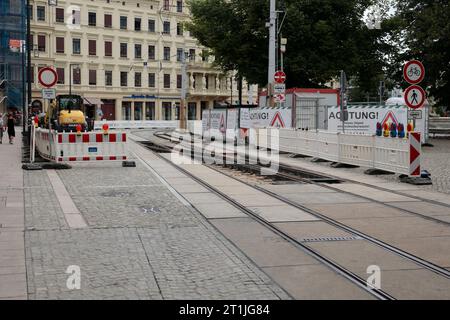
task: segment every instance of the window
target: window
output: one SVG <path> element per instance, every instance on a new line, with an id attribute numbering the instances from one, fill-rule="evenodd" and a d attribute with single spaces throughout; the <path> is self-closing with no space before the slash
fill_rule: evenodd
<path id="1" fill-rule="evenodd" d="M 164 88 L 169 89 L 170 89 L 171 85 L 170 87 L 170 74 L 164 74 Z"/>
<path id="2" fill-rule="evenodd" d="M 167 11 L 170 10 L 170 5 L 169 0 L 164 0 L 164 4 L 163 9 Z"/>
<path id="3" fill-rule="evenodd" d="M 146 120 L 155 120 L 155 102 L 146 102 L 145 104 L 146 108 L 145 117 Z"/>
<path id="4" fill-rule="evenodd" d="M 72 42 L 73 54 L 80 54 L 81 52 L 81 40 L 79 39 L 73 39 Z"/>
<path id="5" fill-rule="evenodd" d="M 182 61 L 183 49 L 181 48 L 177 48 L 177 61 Z"/>
<path id="6" fill-rule="evenodd" d="M 56 52 L 59 53 L 64 53 L 65 49 L 64 51 L 64 44 L 65 38 L 63 37 L 56 37 Z"/>
<path id="7" fill-rule="evenodd" d="M 178 0 L 177 3 L 177 12 L 181 13 L 182 11 L 183 13 L 183 2 L 180 0 Z"/>
<path id="8" fill-rule="evenodd" d="M 142 57 L 142 45 L 140 44 L 135 44 L 135 59 L 141 59 Z"/>
<path id="9" fill-rule="evenodd" d="M 177 34 L 178 36 L 182 36 L 183 34 L 183 25 L 181 23 L 177 23 Z"/>
<path id="10" fill-rule="evenodd" d="M 155 88 L 155 73 L 149 73 L 148 76 L 148 87 L 153 88 Z"/>
<path id="11" fill-rule="evenodd" d="M 164 21 L 163 24 L 163 33 L 166 34 L 170 34 L 170 22 L 168 21 Z"/>
<path id="12" fill-rule="evenodd" d="M 64 84 L 65 82 L 65 69 L 63 68 L 57 68 L 56 71 L 57 71 L 58 79 L 57 83 L 60 84 Z"/>
<path id="13" fill-rule="evenodd" d="M 162 102 L 163 116 L 163 120 L 171 120 L 172 118 L 172 106 L 171 102 Z"/>
<path id="14" fill-rule="evenodd" d="M 190 49 L 189 52 L 189 60 L 191 61 L 195 61 L 195 57 L 196 53 L 195 49 Z"/>
<path id="15" fill-rule="evenodd" d="M 89 12 L 88 15 L 88 25 L 91 26 L 96 26 L 96 13 L 94 12 Z"/>
<path id="16" fill-rule="evenodd" d="M 97 83 L 97 74 L 96 70 L 89 70 L 89 85 L 96 85 Z"/>
<path id="17" fill-rule="evenodd" d="M 170 47 L 164 47 L 164 60 L 166 61 L 170 61 Z"/>
<path id="18" fill-rule="evenodd" d="M 104 27 L 107 28 L 112 28 L 112 15 L 110 14 L 105 14 L 104 17 Z"/>
<path id="19" fill-rule="evenodd" d="M 155 60 L 155 46 L 153 45 L 149 45 L 148 48 L 148 59 L 151 60 Z"/>
<path id="20" fill-rule="evenodd" d="M 37 20 L 40 21 L 45 21 L 45 7 L 43 6 L 37 6 Z"/>
<path id="21" fill-rule="evenodd" d="M 122 102 L 122 119 L 125 120 L 131 120 L 131 102 Z"/>
<path id="22" fill-rule="evenodd" d="M 120 19 L 120 29 L 126 30 L 127 28 L 127 17 L 125 16 L 121 16 Z"/>
<path id="23" fill-rule="evenodd" d="M 95 56 L 96 54 L 96 45 L 97 41 L 95 40 L 90 40 L 89 39 L 88 44 L 89 55 Z"/>
<path id="24" fill-rule="evenodd" d="M 78 10 L 72 10 L 72 21 L 71 21 L 73 25 L 80 25 L 80 11 Z"/>
<path id="25" fill-rule="evenodd" d="M 56 8 L 55 11 L 55 16 L 56 22 L 60 23 L 64 23 L 65 13 L 63 8 Z"/>
<path id="26" fill-rule="evenodd" d="M 31 83 L 32 83 L 36 82 L 34 81 L 35 75 L 34 76 L 35 71 L 34 69 L 34 65 L 31 65 Z"/>
<path id="27" fill-rule="evenodd" d="M 112 71 L 110 70 L 105 70 L 105 86 L 112 86 Z"/>
<path id="28" fill-rule="evenodd" d="M 143 102 L 135 102 L 134 105 L 134 119 L 135 121 L 139 121 L 142 120 L 142 112 Z"/>
<path id="29" fill-rule="evenodd" d="M 73 76 L 73 84 L 79 84 L 77 85 L 81 84 L 81 69 L 79 68 L 74 68 L 72 72 Z"/>
<path id="30" fill-rule="evenodd" d="M 194 101 L 193 103 L 188 103 L 188 120 L 196 120 L 196 113 L 197 105 Z"/>
<path id="31" fill-rule="evenodd" d="M 202 50 L 202 61 L 205 62 L 208 60 L 209 56 L 209 52 L 206 50 Z"/>
<path id="32" fill-rule="evenodd" d="M 151 19 L 149 19 L 148 22 L 148 31 L 151 32 L 155 32 L 155 20 Z"/>
<path id="33" fill-rule="evenodd" d="M 180 89 L 182 88 L 182 75 L 177 75 L 177 88 Z"/>
<path id="34" fill-rule="evenodd" d="M 33 18 L 33 13 L 34 9 L 33 5 L 30 5 L 29 8 L 29 12 L 30 20 L 33 20 L 34 16 Z"/>
<path id="35" fill-rule="evenodd" d="M 31 34 L 29 36 L 29 45 L 31 50 L 34 50 L 34 36 L 35 35 Z"/>
<path id="36" fill-rule="evenodd" d="M 127 43 L 121 43 L 120 46 L 120 57 L 125 58 L 127 57 Z"/>
<path id="37" fill-rule="evenodd" d="M 121 72 L 120 75 L 120 82 L 122 87 L 126 87 L 127 85 L 127 79 L 128 73 L 126 72 Z"/>
<path id="38" fill-rule="evenodd" d="M 111 57 L 112 55 L 112 42 L 110 41 L 105 41 L 104 46 L 105 44 L 105 56 L 107 57 Z"/>
<path id="39" fill-rule="evenodd" d="M 141 31 L 141 18 L 135 18 L 135 31 Z"/>
<path id="40" fill-rule="evenodd" d="M 39 35 L 37 36 L 38 40 L 38 51 L 43 52 L 47 51 L 46 50 L 46 36 L 44 35 Z"/>
<path id="41" fill-rule="evenodd" d="M 140 87 L 142 86 L 141 77 L 141 72 L 135 72 L 135 87 Z"/>

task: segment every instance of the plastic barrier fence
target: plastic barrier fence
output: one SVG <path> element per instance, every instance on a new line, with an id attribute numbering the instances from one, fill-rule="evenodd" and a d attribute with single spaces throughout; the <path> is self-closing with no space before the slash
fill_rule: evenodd
<path id="1" fill-rule="evenodd" d="M 127 151 L 126 147 L 127 139 L 126 133 L 122 132 L 110 132 L 106 133 L 94 132 L 70 133 L 59 133 L 46 129 L 36 128 L 36 148 L 40 156 L 46 159 L 57 162 L 88 161 L 104 161 L 127 160 Z"/>
<path id="2" fill-rule="evenodd" d="M 257 130 L 257 142 L 259 147 L 267 148 L 268 146 L 273 145 L 270 140 L 277 139 L 279 134 L 278 151 L 304 155 L 341 163 L 384 170 L 385 171 L 414 176 L 420 175 L 420 156 L 421 152 L 420 133 L 412 133 L 408 139 L 398 139 L 361 135 L 356 135 L 315 131 L 304 131 L 289 129 L 266 128 Z M 279 130 L 277 135 L 274 130 Z"/>
<path id="3" fill-rule="evenodd" d="M 101 130 L 103 125 L 107 123 L 110 129 L 141 129 L 164 128 L 174 128 L 172 129 L 178 128 L 180 123 L 178 120 L 174 121 L 154 121 L 150 120 L 148 121 L 95 121 L 94 126 L 94 130 Z M 188 127 L 192 127 L 196 121 L 188 121 Z"/>

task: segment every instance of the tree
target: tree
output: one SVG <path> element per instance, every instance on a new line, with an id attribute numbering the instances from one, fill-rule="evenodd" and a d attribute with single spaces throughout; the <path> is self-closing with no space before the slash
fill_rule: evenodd
<path id="1" fill-rule="evenodd" d="M 327 82 L 336 77 L 342 68 L 348 75 L 357 78 L 359 85 L 375 90 L 384 64 L 382 53 L 379 49 L 377 42 L 383 30 L 369 30 L 362 20 L 364 12 L 371 4 L 372 0 L 349 0 L 345 1 L 325 0 L 284 0 L 284 4 L 287 15 L 282 31 L 283 37 L 288 38 L 287 51 L 284 58 L 288 87 L 322 87 Z M 188 24 L 188 28 L 201 44 L 211 49 L 218 65 L 225 70 L 237 70 L 239 75 L 246 78 L 249 82 L 265 86 L 267 82 L 268 48 L 268 30 L 265 25 L 269 12 L 269 0 L 190 0 L 192 22 Z"/>
<path id="2" fill-rule="evenodd" d="M 399 45 L 391 68 L 393 77 L 405 88 L 408 84 L 402 80 L 402 67 L 405 62 L 412 59 L 417 59 L 423 62 L 426 69 L 426 75 L 422 85 L 434 99 L 437 104 L 443 106 L 450 106 L 450 5 L 448 1 L 440 0 L 399 0 L 397 8 L 397 15 L 385 23 L 390 25 L 391 33 L 391 37 L 397 41 Z"/>

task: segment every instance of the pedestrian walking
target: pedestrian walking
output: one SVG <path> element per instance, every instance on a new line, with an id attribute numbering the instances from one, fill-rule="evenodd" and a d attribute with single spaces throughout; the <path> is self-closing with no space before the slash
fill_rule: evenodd
<path id="1" fill-rule="evenodd" d="M 9 138 L 9 143 L 12 145 L 15 137 L 15 125 L 14 118 L 12 114 L 9 114 L 7 122 L 7 130 Z"/>
<path id="2" fill-rule="evenodd" d="M 4 129 L 5 124 L 3 119 L 3 115 L 4 114 L 0 113 L 0 144 L 2 144 L 3 135 Z"/>

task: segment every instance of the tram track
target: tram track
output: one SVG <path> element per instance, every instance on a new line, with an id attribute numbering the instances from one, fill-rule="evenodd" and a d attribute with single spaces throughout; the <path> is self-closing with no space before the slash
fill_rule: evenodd
<path id="1" fill-rule="evenodd" d="M 249 217 L 275 233 L 286 241 L 292 244 L 305 252 L 335 272 L 356 285 L 376 298 L 380 300 L 395 300 L 395 298 L 381 289 L 370 286 L 367 282 L 367 280 L 362 278 L 353 272 L 330 259 L 296 239 L 273 224 L 264 219 L 228 195 L 207 182 L 191 173 L 185 169 L 178 166 L 157 152 L 152 150 L 158 157 L 168 163 L 187 176 L 211 192 L 229 203 Z"/>
<path id="2" fill-rule="evenodd" d="M 421 267 L 447 279 L 450 279 L 450 271 L 429 261 L 419 257 L 346 225 L 319 212 L 297 202 L 289 199 L 281 195 L 254 184 L 249 183 L 231 174 L 223 172 L 217 165 L 205 165 L 213 170 L 238 181 L 243 184 L 278 200 L 288 205 L 304 211 L 321 220 L 335 227 L 351 234 L 359 237 L 389 252 L 406 259 Z M 337 270 L 357 284 L 365 286 L 367 282 L 350 271 L 323 256 L 322 255 L 262 218 L 226 194 L 181 167 L 177 166 L 168 159 L 162 156 L 155 150 L 157 155 L 185 174 L 225 200 L 229 202 L 249 216 L 268 227 L 284 238 L 302 248 L 313 255 L 319 260 L 328 265 L 334 270 Z M 282 173 L 275 173 L 281 178 L 292 181 L 317 185 L 334 191 L 357 196 L 359 195 L 316 182 L 290 174 Z M 251 164 L 240 164 L 230 166 L 254 172 L 261 170 L 262 166 Z M 374 295 L 383 299 L 394 299 L 390 295 L 384 292 L 375 292 Z M 386 205 L 385 203 L 369 198 L 360 196 L 370 202 Z M 306 173 L 319 176 L 324 176 L 320 173 L 314 172 L 308 170 Z M 441 223 L 449 224 L 437 219 L 426 219 Z M 394 209 L 410 213 L 409 211 L 393 206 Z M 289 167 L 289 170 L 304 171 L 300 169 Z M 170 147 L 164 146 L 168 152 Z M 423 218 L 430 218 L 427 215 Z"/>

